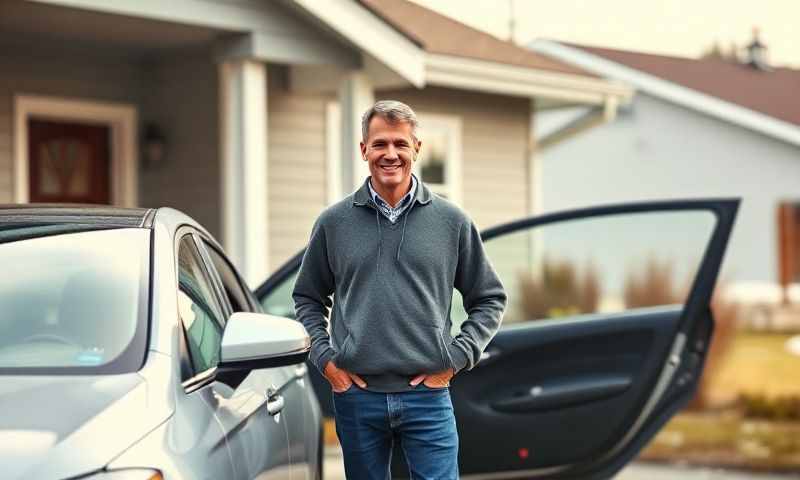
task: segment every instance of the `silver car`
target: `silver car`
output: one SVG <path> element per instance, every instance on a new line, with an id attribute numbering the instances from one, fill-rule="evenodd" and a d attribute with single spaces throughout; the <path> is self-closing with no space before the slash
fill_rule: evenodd
<path id="1" fill-rule="evenodd" d="M 320 479 L 322 475 L 322 416 L 304 364 L 311 343 L 299 322 L 261 313 L 261 307 L 211 235 L 192 219 L 175 210 L 60 207 L 0 206 L 0 337 L 0 459 L 2 479 L 61 479 L 77 477 L 95 480 L 120 479 Z"/>
<path id="2" fill-rule="evenodd" d="M 302 252 L 280 267 L 252 295 L 209 234 L 189 218 L 170 209 L 148 210 L 0 207 L 0 457 L 2 478 L 172 479 L 177 478 L 321 478 L 321 414 L 332 415 L 330 386 L 315 369 L 307 369 L 308 337 L 298 322 L 286 319 L 295 313 L 291 294 Z M 584 208 L 522 219 L 482 232 L 485 249 L 510 295 L 502 326 L 473 370 L 456 375 L 450 389 L 459 433 L 459 473 L 469 479 L 532 478 L 563 480 L 612 478 L 695 394 L 715 327 L 710 301 L 739 206 L 739 199 L 696 199 L 632 203 Z M 542 278 L 565 278 L 563 265 L 585 273 L 567 303 Z M 667 266 L 679 294 L 646 287 L 653 282 L 639 273 L 653 269 L 652 258 Z M 450 314 L 456 335 L 467 317 L 456 291 Z M 405 477 L 402 449 L 395 445 L 393 477 Z M 624 293 L 630 287 L 659 295 L 648 300 Z"/>

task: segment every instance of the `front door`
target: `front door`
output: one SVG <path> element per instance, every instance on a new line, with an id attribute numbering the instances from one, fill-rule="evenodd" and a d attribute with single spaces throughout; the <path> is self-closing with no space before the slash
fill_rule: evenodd
<path id="1" fill-rule="evenodd" d="M 467 478 L 525 478 L 576 479 L 609 478 L 635 456 L 670 418 L 691 398 L 701 374 L 714 323 L 709 304 L 739 202 L 729 199 L 639 203 L 584 209 L 531 218 L 493 228 L 483 233 L 485 248 L 506 289 L 509 301 L 501 328 L 474 369 L 455 376 L 450 387 L 460 436 L 460 472 Z M 294 258 L 294 264 L 283 268 L 257 291 L 266 309 L 282 309 L 300 259 Z M 455 291 L 452 309 L 453 335 L 458 334 L 467 316 Z M 402 476 L 403 462 L 401 450 L 395 449 L 393 476 Z M 323 399 L 330 396 L 329 387 L 317 385 Z"/>
<path id="2" fill-rule="evenodd" d="M 64 122 L 30 118 L 28 122 L 29 162 L 29 202 L 110 204 L 110 128 L 106 126 Z"/>

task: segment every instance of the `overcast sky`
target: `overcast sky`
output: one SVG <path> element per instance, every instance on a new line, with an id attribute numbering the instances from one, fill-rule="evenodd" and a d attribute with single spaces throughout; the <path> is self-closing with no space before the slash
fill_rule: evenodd
<path id="1" fill-rule="evenodd" d="M 769 46 L 771 63 L 778 65 L 788 65 L 800 68 L 800 0 L 527 0 L 513 0 L 516 24 L 515 29 L 515 41 L 523 44 L 537 37 L 554 39 L 591 45 L 683 56 L 696 57 L 716 40 L 726 49 L 734 42 L 745 46 L 752 37 L 752 26 L 760 27 L 762 41 Z M 505 39 L 509 37 L 509 0 L 412 0 L 467 24 Z"/>

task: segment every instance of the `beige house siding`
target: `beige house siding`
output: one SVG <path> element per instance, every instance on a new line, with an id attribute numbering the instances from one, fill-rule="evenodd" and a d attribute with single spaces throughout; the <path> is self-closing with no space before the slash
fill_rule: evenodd
<path id="1" fill-rule="evenodd" d="M 481 228 L 527 216 L 529 192 L 528 169 L 529 101 L 525 99 L 469 92 L 433 87 L 422 90 L 396 90 L 376 92 L 376 99 L 394 99 L 409 104 L 416 112 L 459 116 L 462 123 L 462 206 Z M 424 148 L 424 123 L 420 128 Z"/>
<path id="2" fill-rule="evenodd" d="M 221 168 L 219 144 L 218 109 L 218 76 L 217 65 L 210 60 L 208 54 L 165 59 L 147 68 L 146 83 L 148 87 L 141 114 L 142 136 L 146 124 L 151 123 L 160 128 L 167 140 L 167 151 L 164 164 L 150 168 L 140 168 L 140 205 L 150 207 L 167 206 L 181 210 L 197 220 L 221 242 Z"/>
<path id="3" fill-rule="evenodd" d="M 326 176 L 326 104 L 334 97 L 293 93 L 287 90 L 286 69 L 270 66 L 268 92 L 268 159 L 269 258 L 270 269 L 274 270 L 296 253 L 307 243 L 313 223 L 327 203 Z"/>
<path id="4" fill-rule="evenodd" d="M 14 45 L 0 44 L 0 119 L 0 203 L 13 202 L 13 134 L 14 96 L 18 94 L 37 95 L 130 103 L 138 106 L 142 85 L 142 70 L 135 65 L 112 57 L 88 59 L 83 55 L 65 53 L 49 54 L 45 52 L 25 51 Z"/>

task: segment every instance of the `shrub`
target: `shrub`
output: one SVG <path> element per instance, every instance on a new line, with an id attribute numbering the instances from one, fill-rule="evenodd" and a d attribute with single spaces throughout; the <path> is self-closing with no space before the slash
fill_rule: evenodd
<path id="1" fill-rule="evenodd" d="M 745 417 L 773 420 L 800 420 L 800 395 L 790 395 L 768 396 L 764 394 L 744 393 L 739 395 L 737 402 Z"/>
<path id="2" fill-rule="evenodd" d="M 599 303 L 600 287 L 598 276 L 593 264 L 589 263 L 583 270 L 583 275 L 579 275 L 574 264 L 567 260 L 557 260 L 545 259 L 542 266 L 541 275 L 536 277 L 529 272 L 522 272 L 519 276 L 520 297 L 525 319 L 541 319 L 595 312 Z"/>

